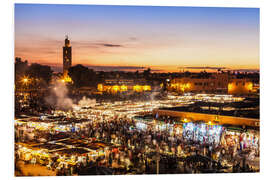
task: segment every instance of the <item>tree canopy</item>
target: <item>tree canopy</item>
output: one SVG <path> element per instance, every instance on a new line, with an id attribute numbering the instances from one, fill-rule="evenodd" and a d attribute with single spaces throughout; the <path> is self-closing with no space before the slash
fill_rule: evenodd
<path id="1" fill-rule="evenodd" d="M 27 75 L 31 77 L 42 79 L 48 84 L 50 82 L 52 75 L 53 71 L 52 71 L 50 66 L 45 66 L 40 64 L 34 63 L 32 64 L 31 64 L 26 72 L 26 76 Z"/>
<path id="2" fill-rule="evenodd" d="M 80 64 L 79 64 L 75 66 L 71 66 L 73 67 L 69 68 L 69 72 L 68 74 L 71 78 L 73 80 L 74 84 L 75 87 L 78 88 L 86 86 L 95 86 L 96 84 L 96 75 L 94 71 L 93 70 L 86 67 Z"/>
<path id="3" fill-rule="evenodd" d="M 50 83 L 52 76 L 53 71 L 52 70 L 50 66 L 43 65 L 36 63 L 29 65 L 27 60 L 23 61 L 18 57 L 16 57 L 15 60 L 15 81 L 16 87 L 20 88 L 23 84 L 24 83 L 22 80 L 27 78 L 27 81 L 25 81 L 29 87 L 35 87 L 33 88 L 39 87 L 43 85 L 47 85 Z"/>

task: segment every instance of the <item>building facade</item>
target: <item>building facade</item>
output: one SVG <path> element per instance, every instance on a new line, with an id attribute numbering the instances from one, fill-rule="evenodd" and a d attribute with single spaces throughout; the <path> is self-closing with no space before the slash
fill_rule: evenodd
<path id="1" fill-rule="evenodd" d="M 234 79 L 230 79 L 230 81 L 228 85 L 228 94 L 247 94 L 256 93 L 257 90 L 254 89 L 252 81 L 249 79 L 238 79 L 232 78 Z"/>
<path id="2" fill-rule="evenodd" d="M 203 77 L 198 76 L 194 77 L 190 76 L 191 77 L 186 77 L 176 78 L 172 79 L 168 87 L 169 92 L 170 91 L 174 91 L 180 93 L 215 93 L 232 94 L 239 95 L 250 94 L 255 92 L 253 86 L 252 80 L 247 78 L 238 78 L 235 76 L 231 74 L 227 73 L 213 73 L 206 77 L 201 76 Z"/>
<path id="3" fill-rule="evenodd" d="M 192 77 L 185 77 L 172 79 L 170 84 L 168 88 L 169 90 L 176 91 L 180 93 L 185 93 L 189 92 L 196 93 L 213 93 L 217 92 L 222 93 L 226 93 L 227 91 L 228 83 L 229 79 L 228 74 L 224 73 L 214 73 L 216 74 L 212 74 L 208 77 L 202 77 L 198 76 Z"/>
<path id="4" fill-rule="evenodd" d="M 98 84 L 97 88 L 99 92 L 103 92 L 115 94 L 117 93 L 130 92 L 140 92 L 151 91 L 151 85 L 147 84 L 147 82 L 143 79 L 106 79 L 104 84 Z"/>

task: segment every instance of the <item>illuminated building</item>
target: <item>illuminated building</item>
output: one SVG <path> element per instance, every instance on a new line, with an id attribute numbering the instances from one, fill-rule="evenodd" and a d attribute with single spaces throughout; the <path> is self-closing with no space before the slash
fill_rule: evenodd
<path id="1" fill-rule="evenodd" d="M 209 77 L 190 77 L 176 78 L 172 80 L 169 88 L 170 90 L 174 90 L 183 93 L 189 92 L 200 93 L 212 93 L 216 92 L 223 93 L 227 91 L 228 78 L 228 74 L 213 74 Z"/>
<path id="2" fill-rule="evenodd" d="M 228 93 L 231 94 L 249 94 L 254 92 L 253 89 L 253 83 L 248 79 L 231 79 L 228 85 Z"/>
<path id="3" fill-rule="evenodd" d="M 72 65 L 72 48 L 70 44 L 70 39 L 69 41 L 68 36 L 66 36 L 65 43 L 65 45 L 63 47 L 63 74 L 64 80 L 68 75 L 68 70 Z"/>
<path id="4" fill-rule="evenodd" d="M 104 84 L 98 84 L 97 86 L 97 90 L 100 92 L 113 93 L 111 94 L 130 92 L 135 92 L 139 93 L 144 92 L 151 91 L 151 86 L 147 84 L 145 80 L 143 79 L 136 80 L 130 79 L 107 79 Z"/>
<path id="5" fill-rule="evenodd" d="M 67 75 L 65 76 L 64 76 L 58 79 L 58 81 L 62 82 L 63 83 L 73 83 L 72 79 Z"/>
<path id="6" fill-rule="evenodd" d="M 214 73 L 209 75 L 209 77 L 185 77 L 172 79 L 170 84 L 168 88 L 169 91 L 175 91 L 179 93 L 189 93 L 187 92 L 196 93 L 214 93 L 243 94 L 247 94 L 254 93 L 255 91 L 253 87 L 253 85 L 252 80 L 251 80 L 247 78 L 237 78 L 233 75 L 231 75 L 227 73 Z"/>

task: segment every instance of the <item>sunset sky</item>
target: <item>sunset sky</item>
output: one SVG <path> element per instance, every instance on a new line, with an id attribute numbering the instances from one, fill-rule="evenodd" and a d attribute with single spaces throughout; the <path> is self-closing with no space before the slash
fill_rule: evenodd
<path id="1" fill-rule="evenodd" d="M 20 57 L 24 60 L 26 59 L 31 63 L 35 62 L 53 66 L 55 70 L 61 70 L 62 64 L 62 48 L 66 34 L 70 37 L 72 48 L 72 57 L 73 65 L 80 64 L 93 67 L 99 70 L 104 69 L 111 70 L 112 66 L 124 70 L 128 69 L 133 70 L 143 67 L 149 67 L 155 71 L 178 71 L 183 67 L 224 67 L 232 69 L 259 69 L 259 8 L 222 8 L 190 7 L 165 7 L 143 6 L 104 6 L 82 5 L 53 5 L 15 4 L 15 57 Z"/>

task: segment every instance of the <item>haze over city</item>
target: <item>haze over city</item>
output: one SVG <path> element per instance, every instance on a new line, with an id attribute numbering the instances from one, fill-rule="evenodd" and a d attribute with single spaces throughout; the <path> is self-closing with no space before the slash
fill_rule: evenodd
<path id="1" fill-rule="evenodd" d="M 29 63 L 39 63 L 52 66 L 54 70 L 61 71 L 62 65 L 62 52 L 63 40 L 66 34 L 71 41 L 73 64 L 82 64 L 98 70 L 125 70 L 134 71 L 149 67 L 155 72 L 175 72 L 184 68 L 196 70 L 202 67 L 218 68 L 223 67 L 230 69 L 259 70 L 259 9 L 255 8 L 208 8 L 192 7 L 114 6 L 60 5 L 25 4 L 15 4 L 15 57 L 27 59 Z"/>

